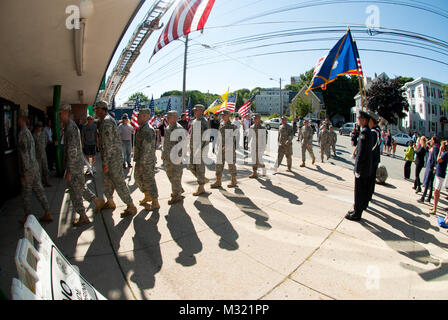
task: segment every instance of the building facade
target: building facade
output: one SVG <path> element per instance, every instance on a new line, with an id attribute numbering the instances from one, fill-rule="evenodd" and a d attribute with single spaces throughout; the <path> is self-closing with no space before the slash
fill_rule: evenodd
<path id="1" fill-rule="evenodd" d="M 298 99 L 302 99 L 311 103 L 312 107 L 312 110 L 305 118 L 325 119 L 326 115 L 326 110 L 324 102 L 322 93 L 318 92 L 310 91 L 307 96 L 305 92 L 308 86 L 304 86 L 294 97 L 291 101 L 290 106 L 290 112 L 295 118 L 296 114 L 296 111 L 294 107 Z"/>
<path id="2" fill-rule="evenodd" d="M 170 96 L 162 97 L 158 99 L 154 99 L 154 104 L 155 108 L 162 110 L 164 114 L 166 110 L 168 105 L 169 100 L 171 99 L 171 110 L 173 111 L 177 111 L 179 115 L 179 117 L 182 112 L 182 96 L 174 95 Z M 132 102 L 125 102 L 121 108 L 125 109 L 129 109 L 133 110 L 134 108 L 134 103 Z"/>
<path id="3" fill-rule="evenodd" d="M 274 113 L 281 114 L 280 93 L 280 88 L 271 88 L 262 90 L 260 92 L 256 97 L 256 112 L 265 115 L 276 114 Z M 289 90 L 281 90 L 282 99 L 283 113 L 287 113 L 289 110 L 289 105 L 291 101 L 297 93 Z"/>

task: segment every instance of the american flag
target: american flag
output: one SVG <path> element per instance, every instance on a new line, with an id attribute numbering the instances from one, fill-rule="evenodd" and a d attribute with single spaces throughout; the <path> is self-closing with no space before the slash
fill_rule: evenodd
<path id="1" fill-rule="evenodd" d="M 150 109 L 152 117 L 151 118 L 149 121 L 149 124 L 152 126 L 154 126 L 154 123 L 157 118 L 155 113 L 155 109 L 153 97 L 152 97 L 148 107 Z"/>
<path id="2" fill-rule="evenodd" d="M 250 113 L 250 109 L 252 105 L 252 103 L 255 99 L 255 95 L 253 95 L 243 106 L 242 105 L 238 111 L 238 113 L 243 117 L 244 117 Z"/>
<path id="3" fill-rule="evenodd" d="M 360 59 L 359 52 L 357 46 L 356 41 L 353 41 L 354 49 L 356 57 L 358 69 L 358 75 L 361 77 L 363 77 L 363 73 Z"/>
<path id="4" fill-rule="evenodd" d="M 235 111 L 235 107 L 237 98 L 237 95 L 236 94 L 232 96 L 228 99 L 227 106 L 227 110 L 233 112 Z"/>
<path id="5" fill-rule="evenodd" d="M 169 98 L 168 103 L 165 114 L 167 114 L 170 110 L 171 112 L 171 98 Z M 167 119 L 167 117 L 165 117 L 164 120 L 164 126 L 165 128 L 169 126 Z"/>
<path id="6" fill-rule="evenodd" d="M 135 101 L 135 105 L 133 111 L 131 119 L 131 125 L 135 128 L 133 129 L 138 129 L 139 127 L 138 121 L 137 120 L 138 114 L 140 107 L 140 100 L 138 96 Z"/>
<path id="7" fill-rule="evenodd" d="M 206 23 L 215 1 L 216 0 L 185 0 L 179 2 L 161 35 L 156 45 L 152 57 L 160 50 L 169 43 L 183 36 L 185 36 L 192 32 L 203 29 Z"/>

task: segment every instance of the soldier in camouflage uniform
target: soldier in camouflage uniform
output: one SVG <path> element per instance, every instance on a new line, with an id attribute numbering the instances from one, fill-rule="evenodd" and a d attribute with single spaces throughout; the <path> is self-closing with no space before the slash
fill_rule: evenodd
<path id="1" fill-rule="evenodd" d="M 222 112 L 222 120 L 220 124 L 219 131 L 220 133 L 218 141 L 218 151 L 216 169 L 216 182 L 210 186 L 213 188 L 222 188 L 222 176 L 224 165 L 226 161 L 232 160 L 232 163 L 228 163 L 229 171 L 232 178 L 231 182 L 228 186 L 229 188 L 233 188 L 237 187 L 237 182 L 236 175 L 237 177 L 236 162 L 236 139 L 235 134 L 236 126 L 230 122 L 230 111 L 226 110 Z M 228 132 L 227 135 L 228 140 L 226 137 L 226 131 Z M 232 159 L 226 158 L 228 157 L 230 158 L 231 155 Z"/>
<path id="2" fill-rule="evenodd" d="M 33 136 L 34 137 L 36 153 L 36 159 L 38 163 L 40 171 L 41 176 L 45 187 L 51 187 L 48 181 L 49 172 L 48 169 L 48 164 L 46 152 L 47 137 L 42 129 L 43 127 L 42 123 L 38 122 L 36 126 L 36 130 Z"/>
<path id="3" fill-rule="evenodd" d="M 331 147 L 333 151 L 333 153 L 335 157 L 337 156 L 336 153 L 337 135 L 335 131 L 333 130 L 333 126 L 330 125 L 329 130 L 329 132 L 331 140 Z"/>
<path id="4" fill-rule="evenodd" d="M 282 124 L 279 128 L 278 137 L 278 156 L 276 166 L 277 169 L 281 164 L 284 156 L 286 156 L 287 162 L 288 172 L 291 172 L 292 160 L 293 149 L 292 148 L 292 142 L 294 135 L 293 129 L 287 124 L 287 120 L 284 116 L 281 118 Z"/>
<path id="5" fill-rule="evenodd" d="M 39 220 L 43 222 L 49 222 L 53 221 L 50 211 L 49 204 L 43 188 L 38 166 L 36 166 L 35 145 L 33 137 L 26 125 L 28 114 L 26 110 L 22 110 L 18 118 L 18 125 L 20 129 L 18 136 L 19 175 L 20 174 L 22 185 L 22 194 L 24 206 L 25 216 L 20 222 L 25 224 L 28 215 L 32 213 L 31 201 L 33 190 L 46 213 Z"/>
<path id="6" fill-rule="evenodd" d="M 203 137 L 203 135 L 209 128 L 209 124 L 207 120 L 203 117 L 204 106 L 199 104 L 194 106 L 193 110 L 195 117 L 191 125 L 190 144 L 190 158 L 189 169 L 197 179 L 198 185 L 198 190 L 192 195 L 198 196 L 206 192 L 204 186 L 209 180 L 205 177 L 205 164 L 202 158 L 203 154 L 203 151 L 209 143 L 210 139 L 209 137 Z"/>
<path id="7" fill-rule="evenodd" d="M 71 105 L 65 105 L 60 108 L 59 116 L 64 127 L 64 156 L 65 178 L 67 182 L 70 196 L 75 212 L 79 214 L 80 218 L 74 221 L 73 225 L 78 227 L 90 223 L 90 221 L 86 214 L 83 202 L 83 198 L 89 202 L 94 202 L 95 206 L 95 213 L 99 212 L 103 207 L 105 203 L 104 200 L 99 199 L 85 184 L 84 167 L 84 156 L 82 150 L 80 134 L 79 130 L 75 122 L 70 118 L 71 110 Z"/>
<path id="8" fill-rule="evenodd" d="M 178 116 L 177 111 L 169 111 L 167 114 L 167 120 L 169 125 L 165 130 L 165 136 L 163 145 L 162 158 L 165 162 L 165 169 L 172 186 L 172 191 L 171 198 L 168 202 L 169 206 L 182 200 L 183 198 L 182 194 L 184 191 L 182 187 L 182 179 L 183 169 L 182 158 L 185 145 L 187 132 L 177 121 Z"/>
<path id="9" fill-rule="evenodd" d="M 137 209 L 134 204 L 130 195 L 130 191 L 126 183 L 122 165 L 123 163 L 123 156 L 121 146 L 121 140 L 117 130 L 116 121 L 107 114 L 108 106 L 106 102 L 101 101 L 96 104 L 96 117 L 100 120 L 98 124 L 99 134 L 99 144 L 103 170 L 103 188 L 107 201 L 104 208 L 109 209 L 115 209 L 116 206 L 113 200 L 113 196 L 114 190 L 116 190 L 120 198 L 128 207 L 121 213 L 121 217 L 131 216 L 137 213 Z"/>
<path id="10" fill-rule="evenodd" d="M 299 167 L 305 167 L 306 153 L 307 150 L 310 154 L 312 158 L 312 164 L 316 163 L 315 162 L 315 158 L 312 147 L 312 141 L 314 132 L 310 125 L 312 124 L 311 119 L 309 122 L 305 121 L 302 130 L 302 142 L 301 146 L 302 152 L 302 163 Z"/>
<path id="11" fill-rule="evenodd" d="M 158 201 L 158 191 L 155 179 L 155 172 L 156 156 L 155 151 L 156 133 L 152 126 L 150 126 L 148 122 L 151 116 L 151 112 L 149 108 L 145 108 L 140 110 L 138 117 L 139 128 L 137 130 L 135 134 L 134 155 L 135 166 L 134 177 L 136 183 L 140 190 L 144 193 L 145 197 L 140 201 L 140 205 L 144 205 L 149 202 L 152 202 L 150 206 L 145 209 L 152 211 L 161 207 Z"/>
<path id="12" fill-rule="evenodd" d="M 254 116 L 254 124 L 250 127 L 249 138 L 250 142 L 251 140 L 252 157 L 256 156 L 255 157 L 255 162 L 252 166 L 253 172 L 249 177 L 249 178 L 253 179 L 258 178 L 257 168 L 264 168 L 263 175 L 265 175 L 265 165 L 261 162 L 263 162 L 262 156 L 266 145 L 266 131 L 265 127 L 261 123 L 261 115 L 257 113 Z"/>
<path id="13" fill-rule="evenodd" d="M 327 161 L 330 157 L 331 137 L 327 128 L 325 124 L 321 127 L 321 131 L 318 138 L 321 150 L 321 158 L 322 164 L 324 161 L 324 155 L 327 155 Z"/>

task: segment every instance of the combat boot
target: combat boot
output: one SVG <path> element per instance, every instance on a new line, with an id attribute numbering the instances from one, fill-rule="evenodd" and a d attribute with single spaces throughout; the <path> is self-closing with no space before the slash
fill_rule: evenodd
<path id="1" fill-rule="evenodd" d="M 304 160 L 300 166 L 301 167 L 305 167 L 305 162 Z"/>
<path id="2" fill-rule="evenodd" d="M 153 211 L 157 209 L 160 209 L 160 205 L 157 198 L 153 198 L 152 200 L 152 204 L 147 203 L 143 204 L 143 205 L 147 211 Z"/>
<path id="3" fill-rule="evenodd" d="M 221 182 L 222 178 L 221 177 L 217 177 L 216 180 L 216 182 L 210 186 L 212 189 L 221 188 L 222 186 L 222 180 Z"/>
<path id="4" fill-rule="evenodd" d="M 116 205 L 114 201 L 112 200 L 114 199 L 108 199 L 106 203 L 104 204 L 103 209 L 116 209 Z"/>
<path id="5" fill-rule="evenodd" d="M 204 181 L 206 184 L 210 182 L 210 180 L 208 178 L 204 177 Z"/>
<path id="6" fill-rule="evenodd" d="M 121 217 L 123 218 L 129 216 L 135 215 L 137 213 L 137 209 L 133 203 L 130 203 L 125 210 L 121 213 Z"/>
<path id="7" fill-rule="evenodd" d="M 193 192 L 193 196 L 198 196 L 205 193 L 205 190 L 204 185 L 199 185 L 197 190 L 194 194 Z"/>
<path id="8" fill-rule="evenodd" d="M 236 188 L 237 186 L 237 181 L 236 176 L 232 176 L 232 178 L 231 183 L 227 186 L 230 188 Z"/>
<path id="9" fill-rule="evenodd" d="M 316 161 L 315 157 L 313 157 L 312 162 L 312 164 L 315 164 L 315 159 Z"/>
<path id="10" fill-rule="evenodd" d="M 145 192 L 144 195 L 145 193 L 145 197 L 141 200 L 139 202 L 140 205 L 142 205 L 146 203 L 151 201 L 153 199 L 150 196 L 149 192 Z"/>
<path id="11" fill-rule="evenodd" d="M 97 198 L 96 197 L 93 201 L 95 205 L 94 213 L 97 213 L 101 211 L 101 209 L 103 209 L 106 203 L 104 200 Z"/>
<path id="12" fill-rule="evenodd" d="M 257 170 L 253 170 L 252 176 L 251 174 L 249 177 L 251 179 L 259 178 L 258 177 Z"/>
<path id="13" fill-rule="evenodd" d="M 52 222 L 53 220 L 51 213 L 48 209 L 47 211 L 45 211 L 44 215 L 38 220 L 41 222 Z"/>
<path id="14" fill-rule="evenodd" d="M 172 196 L 172 197 L 168 202 L 169 205 L 172 205 L 182 200 L 184 197 L 180 195 L 175 195 L 177 196 Z"/>

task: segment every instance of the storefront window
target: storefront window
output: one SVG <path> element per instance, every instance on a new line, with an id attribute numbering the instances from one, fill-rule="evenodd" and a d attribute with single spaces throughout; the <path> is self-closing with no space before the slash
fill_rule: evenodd
<path id="1" fill-rule="evenodd" d="M 7 152 L 15 148 L 16 148 L 17 116 L 17 109 L 7 104 L 3 104 L 4 122 L 4 127 L 3 125 L 4 133 L 3 137 L 4 139 L 4 151 Z"/>

